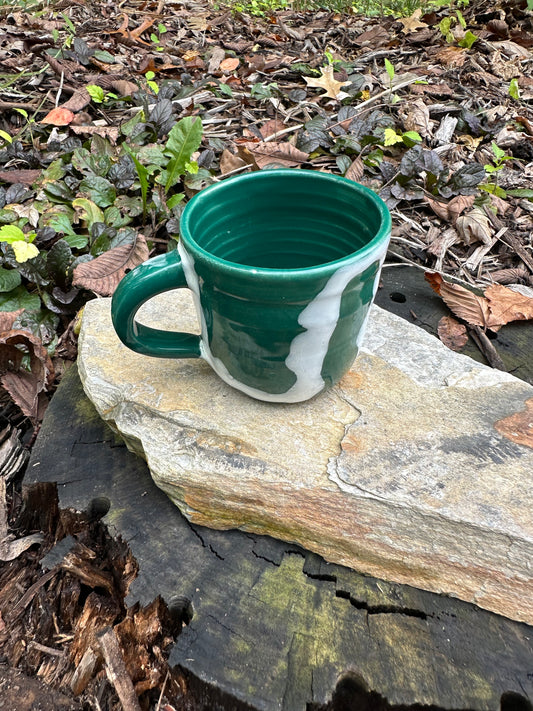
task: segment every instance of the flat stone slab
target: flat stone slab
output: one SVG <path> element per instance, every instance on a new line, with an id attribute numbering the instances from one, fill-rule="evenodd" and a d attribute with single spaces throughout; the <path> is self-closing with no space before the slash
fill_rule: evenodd
<path id="1" fill-rule="evenodd" d="M 457 597 L 517 620 L 533 623 L 533 524 L 530 503 L 533 474 L 533 387 L 511 376 L 491 369 L 446 349 L 438 340 L 400 318 L 374 306 L 362 350 L 350 372 L 334 389 L 304 404 L 276 405 L 255 401 L 223 384 L 203 361 L 153 359 L 133 353 L 121 345 L 110 323 L 110 299 L 98 299 L 86 305 L 80 337 L 79 368 L 84 388 L 102 418 L 119 431 L 130 449 L 145 457 L 153 478 L 192 522 L 218 529 L 238 528 L 297 543 L 329 560 L 377 577 Z M 178 313 L 180 329 L 196 331 L 196 318 L 188 292 L 178 291 L 156 298 L 144 306 L 140 319 L 162 328 L 173 328 L 171 315 Z"/>

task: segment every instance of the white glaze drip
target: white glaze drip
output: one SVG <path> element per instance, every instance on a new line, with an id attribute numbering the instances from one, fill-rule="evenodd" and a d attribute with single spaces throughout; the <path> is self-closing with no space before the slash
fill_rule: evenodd
<path id="1" fill-rule="evenodd" d="M 325 386 L 321 373 L 331 337 L 337 325 L 343 292 L 350 281 L 363 272 L 378 259 L 381 265 L 376 274 L 373 289 L 374 296 L 378 286 L 381 267 L 388 246 L 388 240 L 379 253 L 374 252 L 364 258 L 340 268 L 330 278 L 325 286 L 300 314 L 297 322 L 306 330 L 293 339 L 285 364 L 296 376 L 296 381 L 290 389 L 283 393 L 269 393 L 242 383 L 233 377 L 219 358 L 214 357 L 209 349 L 205 319 L 201 307 L 198 277 L 195 271 L 193 259 L 178 242 L 178 250 L 181 257 L 187 284 L 191 288 L 200 322 L 202 335 L 200 344 L 201 356 L 226 383 L 254 398 L 270 402 L 294 403 L 308 400 L 320 392 Z M 368 312 L 357 338 L 357 346 L 361 343 L 368 316 Z"/>

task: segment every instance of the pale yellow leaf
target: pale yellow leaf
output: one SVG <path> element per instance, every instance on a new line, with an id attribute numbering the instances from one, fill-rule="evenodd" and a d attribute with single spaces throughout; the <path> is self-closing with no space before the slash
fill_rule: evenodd
<path id="1" fill-rule="evenodd" d="M 350 81 L 340 82 L 333 77 L 334 70 L 333 65 L 328 65 L 321 68 L 321 75 L 319 78 L 309 77 L 303 77 L 309 87 L 321 88 L 326 90 L 326 93 L 321 96 L 335 99 L 339 101 L 350 96 L 345 92 L 341 91 L 341 87 L 349 85 Z"/>
<path id="2" fill-rule="evenodd" d="M 429 26 L 425 23 L 420 21 L 420 19 L 422 12 L 421 8 L 419 8 L 409 17 L 405 18 L 401 18 L 397 21 L 402 24 L 402 33 L 407 34 L 415 31 L 419 29 L 424 29 Z"/>
<path id="3" fill-rule="evenodd" d="M 11 246 L 13 249 L 14 254 L 17 262 L 22 263 L 27 261 L 32 258 L 38 256 L 39 252 L 38 248 L 34 245 L 22 240 L 12 242 Z"/>
<path id="4" fill-rule="evenodd" d="M 397 134 L 395 130 L 391 128 L 386 128 L 384 131 L 384 146 L 390 146 L 403 142 L 402 136 Z"/>

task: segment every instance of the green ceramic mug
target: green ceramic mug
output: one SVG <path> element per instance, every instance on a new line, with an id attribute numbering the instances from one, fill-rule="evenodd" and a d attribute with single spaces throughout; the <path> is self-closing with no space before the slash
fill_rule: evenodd
<path id="1" fill-rule="evenodd" d="M 112 317 L 115 330 L 124 344 L 134 351 L 151 356 L 177 358 L 204 358 L 225 382 L 255 398 L 268 401 L 289 403 L 307 400 L 338 381 L 348 371 L 357 354 L 369 308 L 373 300 L 390 236 L 391 220 L 386 204 L 370 189 L 342 177 L 309 170 L 281 169 L 256 172 L 218 182 L 197 194 L 188 202 L 181 218 L 181 234 L 177 250 L 148 260 L 123 278 L 112 298 Z M 134 315 L 143 303 L 157 294 L 185 286 L 192 290 L 202 335 L 161 331 L 137 322 Z M 179 328 L 179 312 L 174 317 Z"/>

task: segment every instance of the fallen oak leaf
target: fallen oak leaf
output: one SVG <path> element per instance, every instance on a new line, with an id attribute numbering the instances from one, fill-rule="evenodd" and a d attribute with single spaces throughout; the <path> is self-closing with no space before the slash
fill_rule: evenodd
<path id="1" fill-rule="evenodd" d="M 295 167 L 307 162 L 309 158 L 309 154 L 296 148 L 291 144 L 287 142 L 255 142 L 249 141 L 238 145 L 238 155 L 247 163 L 255 164 L 260 169 L 275 163 L 287 167 Z"/>
<path id="2" fill-rule="evenodd" d="M 0 171 L 0 180 L 7 183 L 12 184 L 21 183 L 27 185 L 33 184 L 40 176 L 42 172 L 41 170 L 31 169 L 14 169 L 12 170 L 4 170 Z"/>
<path id="3" fill-rule="evenodd" d="M 49 355 L 41 340 L 29 331 L 19 330 L 10 330 L 0 334 L 0 383 L 9 394 L 25 415 L 34 420 L 42 419 L 47 402 L 45 392 L 52 383 L 54 376 L 54 368 Z M 29 357 L 29 370 L 25 369 L 22 365 L 26 350 Z"/>
<path id="4" fill-rule="evenodd" d="M 499 324 L 492 321 L 491 314 L 488 301 L 485 297 L 477 295 L 460 285 L 444 281 L 440 274 L 425 272 L 425 278 L 436 293 L 440 295 L 443 300 L 454 314 L 459 318 L 472 325 L 495 330 L 499 329 Z"/>
<path id="5" fill-rule="evenodd" d="M 399 18 L 398 21 L 402 26 L 401 33 L 408 34 L 414 32 L 419 29 L 425 29 L 429 27 L 426 23 L 419 21 L 423 11 L 419 7 L 411 16 L 404 18 Z"/>
<path id="6" fill-rule="evenodd" d="M 461 214 L 464 210 L 473 206 L 475 197 L 474 195 L 465 196 L 463 195 L 459 195 L 447 202 L 441 202 L 430 197 L 426 196 L 426 201 L 436 215 L 442 219 L 450 222 L 454 225 Z"/>
<path id="7" fill-rule="evenodd" d="M 489 286 L 485 291 L 485 295 L 487 299 L 493 320 L 496 320 L 500 325 L 504 325 L 510 322 L 520 320 L 529 320 L 533 319 L 533 298 L 522 294 L 500 284 Z"/>
<path id="8" fill-rule="evenodd" d="M 240 61 L 237 57 L 229 57 L 220 62 L 219 68 L 222 72 L 227 73 L 234 71 L 239 67 Z"/>
<path id="9" fill-rule="evenodd" d="M 359 182 L 362 178 L 364 173 L 364 165 L 363 161 L 360 157 L 356 157 L 348 168 L 346 172 L 344 177 L 355 182 Z"/>
<path id="10" fill-rule="evenodd" d="M 93 260 L 79 264 L 74 270 L 72 282 L 74 286 L 87 289 L 101 296 L 108 296 L 112 295 L 117 286 L 128 270 L 132 269 L 148 259 L 149 251 L 144 235 L 138 233 L 134 243 L 116 246 Z"/>
<path id="11" fill-rule="evenodd" d="M 49 124 L 55 126 L 65 126 L 70 124 L 74 118 L 74 114 L 69 108 L 58 107 L 51 110 L 40 122 L 42 124 Z"/>
<path id="12" fill-rule="evenodd" d="M 494 231 L 488 218 L 484 211 L 478 207 L 474 207 L 471 211 L 464 215 L 460 215 L 456 221 L 456 228 L 463 241 L 467 246 L 480 241 L 486 244 L 490 244 L 492 237 Z"/>
<path id="13" fill-rule="evenodd" d="M 341 87 L 350 85 L 349 81 L 340 82 L 335 79 L 333 75 L 334 71 L 333 65 L 328 65 L 321 68 L 321 75 L 319 78 L 309 77 L 303 77 L 309 87 L 326 89 L 326 93 L 321 95 L 322 97 L 326 97 L 340 101 L 341 100 L 350 96 L 345 92 L 341 91 Z"/>
<path id="14" fill-rule="evenodd" d="M 443 316 L 439 321 L 437 328 L 437 331 L 440 341 L 450 349 L 457 352 L 461 351 L 468 341 L 468 335 L 466 326 L 450 316 Z"/>

